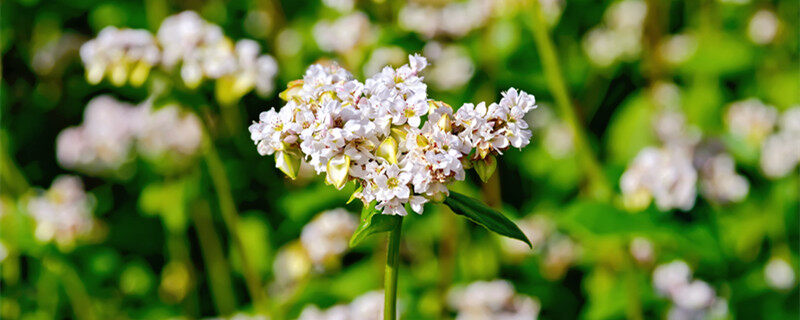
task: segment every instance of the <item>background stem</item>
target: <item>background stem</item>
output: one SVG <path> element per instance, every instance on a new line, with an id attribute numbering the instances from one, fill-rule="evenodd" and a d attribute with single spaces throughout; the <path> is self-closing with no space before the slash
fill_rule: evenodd
<path id="1" fill-rule="evenodd" d="M 254 307 L 260 312 L 268 312 L 266 297 L 258 275 L 251 263 L 248 257 L 239 233 L 239 224 L 237 210 L 234 202 L 226 172 L 223 164 L 217 153 L 213 143 L 209 143 L 208 149 L 205 153 L 205 161 L 208 167 L 212 182 L 216 189 L 221 213 L 225 224 L 229 232 L 231 239 L 235 246 L 239 255 L 241 262 L 242 269 L 248 291 L 253 301 Z"/>
<path id="2" fill-rule="evenodd" d="M 205 265 L 208 271 L 211 292 L 213 296 L 216 307 L 220 315 L 231 315 L 235 310 L 236 301 L 232 286 L 229 267 L 225 258 L 219 236 L 214 228 L 208 203 L 204 200 L 200 200 L 191 211 L 191 215 L 196 229 Z"/>
<path id="3" fill-rule="evenodd" d="M 584 130 L 573 107 L 566 84 L 561 71 L 557 54 L 552 41 L 548 33 L 549 29 L 546 24 L 539 1 L 532 1 L 530 16 L 532 32 L 542 64 L 546 81 L 552 93 L 560 113 L 564 120 L 570 127 L 573 137 L 578 158 L 587 175 L 589 195 L 593 198 L 603 200 L 609 200 L 612 193 L 612 188 L 604 174 L 600 165 L 590 146 Z"/>
<path id="4" fill-rule="evenodd" d="M 397 286 L 399 262 L 399 251 L 402 223 L 402 217 L 400 217 L 393 230 L 390 231 L 387 252 L 387 257 L 385 269 L 384 302 L 384 320 L 392 320 L 396 319 L 396 308 Z"/>

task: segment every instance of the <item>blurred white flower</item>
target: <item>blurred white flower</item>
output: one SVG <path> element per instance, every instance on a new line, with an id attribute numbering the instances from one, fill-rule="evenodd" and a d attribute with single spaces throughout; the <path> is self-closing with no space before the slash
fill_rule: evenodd
<path id="1" fill-rule="evenodd" d="M 763 143 L 761 149 L 760 166 L 765 175 L 770 178 L 779 178 L 787 175 L 795 169 L 800 161 L 800 128 L 800 106 L 795 106 L 783 112 L 781 116 L 779 131 L 766 138 Z"/>
<path id="2" fill-rule="evenodd" d="M 495 2 L 488 0 L 469 0 L 465 1 L 456 1 L 450 2 L 440 7 L 420 4 L 416 2 L 410 2 L 401 9 L 398 18 L 400 26 L 405 29 L 416 32 L 428 38 L 432 38 L 438 35 L 445 35 L 451 37 L 462 37 L 471 31 L 484 25 L 492 14 L 494 10 Z"/>
<path id="3" fill-rule="evenodd" d="M 501 240 L 503 252 L 511 256 L 517 258 L 543 251 L 547 240 L 554 231 L 555 227 L 554 223 L 544 215 L 538 214 L 526 217 L 516 223 L 533 245 L 533 251 L 524 243 L 504 236 Z"/>
<path id="4" fill-rule="evenodd" d="M 781 258 L 772 258 L 767 264 L 764 269 L 764 275 L 767 285 L 776 290 L 789 290 L 795 286 L 795 271 L 791 265 L 785 260 Z"/>
<path id="5" fill-rule="evenodd" d="M 431 41 L 424 47 L 423 51 L 424 55 L 430 59 L 432 66 L 426 72 L 426 79 L 431 81 L 434 87 L 443 90 L 452 90 L 463 86 L 472 78 L 474 71 L 474 65 L 466 49 L 457 45 L 444 45 L 435 41 Z"/>
<path id="6" fill-rule="evenodd" d="M 189 157 L 197 154 L 203 138 L 202 125 L 199 118 L 194 113 L 182 111 L 178 105 L 167 105 L 155 110 L 149 100 L 139 106 L 141 114 L 140 123 L 137 129 L 136 137 L 139 152 L 146 156 L 153 158 L 159 157 L 168 153 L 182 157 Z"/>
<path id="7" fill-rule="evenodd" d="M 749 190 L 749 183 L 746 178 L 736 173 L 735 168 L 735 163 L 732 157 L 725 153 L 721 153 L 703 160 L 699 165 L 700 178 L 701 184 L 701 191 L 704 196 L 714 201 L 722 203 L 733 202 L 738 202 L 744 199 Z"/>
<path id="8" fill-rule="evenodd" d="M 677 260 L 670 263 L 658 266 L 653 273 L 653 284 L 658 293 L 670 299 L 673 304 L 668 313 L 667 318 L 671 320 L 719 319 L 724 318 L 728 313 L 727 300 L 716 296 L 715 290 L 706 282 L 692 279 L 691 271 L 684 261 Z"/>
<path id="9" fill-rule="evenodd" d="M 309 275 L 312 269 L 312 262 L 303 246 L 298 242 L 292 242 L 279 249 L 274 259 L 273 266 L 273 270 L 276 283 L 279 287 L 285 287 L 290 286 Z"/>
<path id="10" fill-rule="evenodd" d="M 73 169 L 92 174 L 100 174 L 118 169 L 131 158 L 129 154 L 140 119 L 138 111 L 133 105 L 119 101 L 109 96 L 102 95 L 94 98 L 89 102 L 84 112 L 84 120 L 80 126 L 64 129 L 56 139 L 56 153 L 59 164 L 66 168 Z"/>
<path id="11" fill-rule="evenodd" d="M 688 284 L 691 279 L 691 270 L 685 262 L 680 260 L 677 260 L 667 264 L 659 265 L 653 272 L 653 284 L 655 288 L 661 295 L 670 296 L 678 289 Z"/>
<path id="12" fill-rule="evenodd" d="M 327 260 L 339 257 L 345 252 L 348 247 L 349 240 L 357 225 L 358 221 L 353 215 L 343 208 L 339 208 L 320 213 L 313 220 L 303 227 L 300 240 L 307 253 L 311 260 L 317 267 L 322 268 Z"/>
<path id="13" fill-rule="evenodd" d="M 630 253 L 637 263 L 644 265 L 647 265 L 653 262 L 654 258 L 654 250 L 652 242 L 646 238 L 642 237 L 636 237 L 630 242 L 629 249 Z"/>
<path id="14" fill-rule="evenodd" d="M 396 67 L 402 65 L 407 57 L 407 53 L 402 48 L 395 46 L 390 46 L 386 47 L 380 47 L 373 50 L 368 60 L 364 63 L 363 70 L 363 74 L 367 76 L 371 76 L 380 72 L 383 67 L 388 66 Z"/>
<path id="15" fill-rule="evenodd" d="M 326 6 L 335 9 L 340 12 L 348 12 L 352 10 L 354 6 L 355 2 L 355 0 L 322 0 L 322 3 Z"/>
<path id="16" fill-rule="evenodd" d="M 314 38 L 321 50 L 329 52 L 345 53 L 361 45 L 365 45 L 374 41 L 374 31 L 367 15 L 362 12 L 355 12 L 334 21 L 323 20 L 318 22 L 314 25 L 313 32 Z"/>
<path id="17" fill-rule="evenodd" d="M 679 65 L 689 60 L 694 53 L 696 52 L 698 44 L 694 36 L 690 34 L 675 34 L 664 38 L 659 45 L 660 56 L 668 63 L 672 65 Z"/>
<path id="18" fill-rule="evenodd" d="M 673 147 L 658 148 L 648 147 L 639 152 L 620 179 L 620 186 L 628 207 L 634 209 L 640 209 L 646 207 L 650 202 L 651 197 L 655 198 L 656 206 L 663 211 L 674 209 L 689 210 L 694 206 L 696 195 L 697 172 L 692 165 L 691 152 L 685 148 Z"/>
<path id="19" fill-rule="evenodd" d="M 333 306 L 323 311 L 318 307 L 314 305 L 305 306 L 297 320 L 378 320 L 383 319 L 383 293 L 380 291 L 371 291 L 357 297 L 349 304 L 341 304 Z M 398 315 L 400 314 L 400 310 L 398 310 Z"/>
<path id="20" fill-rule="evenodd" d="M 150 69 L 159 62 L 161 54 L 155 39 L 147 30 L 119 29 L 110 25 L 99 32 L 98 37 L 85 43 L 80 50 L 81 58 L 86 68 L 86 76 L 88 81 L 93 84 L 99 83 L 104 77 L 108 76 L 114 85 L 121 86 L 128 81 L 135 86 L 141 85 L 146 79 Z"/>
<path id="21" fill-rule="evenodd" d="M 629 61 L 638 57 L 641 50 L 641 40 L 644 27 L 644 22 L 647 12 L 647 4 L 642 0 L 622 0 L 611 4 L 605 12 L 603 23 L 589 31 L 583 39 L 583 48 L 592 63 L 600 67 L 608 67 L 620 61 Z"/>
<path id="22" fill-rule="evenodd" d="M 780 27 L 780 22 L 777 16 L 772 11 L 765 9 L 761 9 L 752 16 L 749 22 L 747 30 L 747 34 L 751 41 L 759 45 L 765 45 L 771 43 L 774 39 L 778 32 Z"/>
<path id="23" fill-rule="evenodd" d="M 771 133 L 778 119 L 778 111 L 773 107 L 765 104 L 759 100 L 754 98 L 731 103 L 725 114 L 725 122 L 729 132 L 733 135 L 752 142 L 756 145 L 759 145 L 763 139 Z"/>
<path id="24" fill-rule="evenodd" d="M 34 219 L 36 223 L 35 234 L 38 240 L 44 242 L 55 241 L 60 245 L 72 245 L 77 238 L 87 235 L 93 230 L 95 223 L 91 213 L 94 207 L 94 199 L 85 193 L 81 179 L 75 176 L 59 176 L 53 182 L 50 189 L 29 200 L 27 208 L 29 213 Z"/>
<path id="25" fill-rule="evenodd" d="M 464 287 L 453 287 L 448 294 L 448 305 L 457 311 L 456 319 L 461 320 L 494 319 L 503 319 L 507 320 L 518 319 L 537 319 L 541 306 L 538 300 L 516 293 L 510 282 L 503 280 L 496 280 L 492 281 L 480 281 L 474 282 Z"/>

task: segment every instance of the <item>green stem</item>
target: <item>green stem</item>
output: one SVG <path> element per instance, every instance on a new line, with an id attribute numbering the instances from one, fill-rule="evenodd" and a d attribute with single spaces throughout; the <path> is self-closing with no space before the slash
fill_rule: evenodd
<path id="1" fill-rule="evenodd" d="M 396 320 L 396 310 L 397 286 L 399 262 L 399 253 L 401 233 L 402 223 L 402 216 L 390 232 L 387 250 L 387 257 L 385 269 L 384 290 L 384 320 Z"/>
<path id="2" fill-rule="evenodd" d="M 212 142 L 210 142 L 207 151 L 204 156 L 213 183 L 217 192 L 220 209 L 224 222 L 240 258 L 247 289 L 253 301 L 254 307 L 260 312 L 268 312 L 266 297 L 262 289 L 261 281 L 255 269 L 251 264 L 240 236 L 238 216 L 230 186 L 224 166 Z"/>
<path id="3" fill-rule="evenodd" d="M 44 266 L 59 277 L 69 300 L 76 318 L 80 320 L 87 320 L 96 319 L 93 309 L 92 301 L 85 288 L 82 281 L 76 271 L 67 263 L 54 258 L 47 258 L 44 262 Z"/>
<path id="4" fill-rule="evenodd" d="M 236 301 L 231 283 L 230 270 L 224 255 L 220 239 L 213 225 L 209 206 L 206 201 L 200 200 L 190 214 L 195 226 L 205 265 L 208 270 L 208 274 L 211 292 L 217 309 L 220 315 L 231 315 L 235 310 Z"/>
<path id="5" fill-rule="evenodd" d="M 556 101 L 555 101 L 561 115 L 570 127 L 574 140 L 577 155 L 582 165 L 586 169 L 589 185 L 589 191 L 591 196 L 597 199 L 608 200 L 612 193 L 612 188 L 605 176 L 597 159 L 590 146 L 584 130 L 573 107 L 566 84 L 561 72 L 557 54 L 552 41 L 548 33 L 549 30 L 544 19 L 539 1 L 532 1 L 532 10 L 530 14 L 532 23 L 531 27 L 538 52 L 542 61 L 546 81 Z"/>

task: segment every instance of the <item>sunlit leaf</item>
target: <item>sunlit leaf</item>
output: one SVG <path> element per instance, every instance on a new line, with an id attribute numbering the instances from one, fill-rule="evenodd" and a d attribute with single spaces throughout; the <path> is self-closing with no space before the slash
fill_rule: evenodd
<path id="1" fill-rule="evenodd" d="M 452 209 L 457 214 L 461 215 L 493 232 L 497 233 L 501 235 L 522 241 L 532 247 L 531 243 L 517 225 L 497 211 L 489 207 L 478 200 L 456 192 L 450 191 L 450 195 L 443 202 Z"/>

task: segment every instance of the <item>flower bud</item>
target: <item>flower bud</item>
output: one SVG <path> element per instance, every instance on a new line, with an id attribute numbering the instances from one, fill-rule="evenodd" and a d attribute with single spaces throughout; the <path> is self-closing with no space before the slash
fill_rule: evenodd
<path id="1" fill-rule="evenodd" d="M 496 158 L 492 155 L 491 155 L 481 160 L 474 161 L 474 167 L 479 176 L 484 183 L 488 181 L 494 173 L 496 169 L 497 165 Z"/>
<path id="2" fill-rule="evenodd" d="M 105 66 L 99 63 L 90 64 L 86 70 L 86 77 L 87 81 L 91 84 L 97 84 L 101 82 L 103 78 L 106 71 Z"/>
<path id="3" fill-rule="evenodd" d="M 450 116 L 447 114 L 443 114 L 437 123 L 437 126 L 444 131 L 448 133 L 452 131 L 452 126 Z"/>
<path id="4" fill-rule="evenodd" d="M 300 166 L 300 158 L 292 155 L 288 152 L 284 151 L 280 151 L 276 153 L 276 167 L 286 174 L 289 177 L 293 180 L 296 179 L 298 170 Z"/>
<path id="5" fill-rule="evenodd" d="M 110 78 L 112 84 L 119 87 L 124 85 L 127 80 L 128 72 L 127 63 L 123 62 L 119 62 L 111 66 L 111 71 Z"/>
<path id="6" fill-rule="evenodd" d="M 149 74 L 151 68 L 150 64 L 144 61 L 139 61 L 135 66 L 131 72 L 130 78 L 129 80 L 132 86 L 137 87 L 141 86 L 146 80 Z"/>
<path id="7" fill-rule="evenodd" d="M 296 80 L 292 81 L 287 84 L 287 89 L 280 93 L 279 97 L 285 101 L 288 101 L 295 98 L 299 97 L 299 93 L 303 86 L 304 82 L 301 78 L 301 80 Z"/>
<path id="8" fill-rule="evenodd" d="M 380 144 L 376 153 L 376 156 L 380 157 L 386 160 L 391 164 L 397 164 L 397 159 L 398 145 L 395 139 L 392 136 L 388 137 Z"/>
<path id="9" fill-rule="evenodd" d="M 326 180 L 338 189 L 342 188 L 348 180 L 350 164 L 350 157 L 343 154 L 341 154 L 330 159 L 327 165 L 327 173 Z"/>

